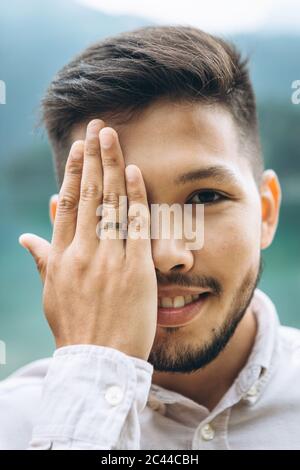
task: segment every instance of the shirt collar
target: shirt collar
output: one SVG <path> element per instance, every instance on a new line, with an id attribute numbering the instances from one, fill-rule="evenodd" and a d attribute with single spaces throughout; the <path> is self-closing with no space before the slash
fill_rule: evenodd
<path id="1" fill-rule="evenodd" d="M 278 339 L 278 328 L 280 324 L 276 309 L 272 301 L 265 293 L 258 289 L 256 289 L 252 302 L 253 311 L 256 317 L 257 323 L 257 332 L 255 342 L 248 360 L 246 367 L 249 365 L 256 365 L 260 366 L 267 371 L 270 367 L 272 362 L 274 350 Z"/>
<path id="2" fill-rule="evenodd" d="M 262 386 L 267 380 L 270 374 L 270 371 L 275 360 L 275 351 L 278 340 L 278 330 L 280 323 L 276 309 L 270 298 L 263 292 L 259 289 L 256 289 L 252 301 L 252 306 L 257 322 L 257 331 L 255 341 L 247 362 L 245 366 L 237 377 L 235 384 L 239 392 L 242 394 L 249 391 L 254 384 L 261 390 Z M 257 392 L 256 397 L 259 397 Z"/>
<path id="3" fill-rule="evenodd" d="M 254 384 L 259 381 L 261 386 L 266 382 L 270 374 L 270 370 L 274 360 L 274 353 L 278 339 L 278 334 L 279 320 L 275 306 L 269 297 L 263 292 L 257 288 L 254 293 L 251 303 L 257 322 L 257 330 L 255 342 L 246 364 L 237 377 L 234 383 L 217 406 L 217 408 L 224 407 L 224 403 L 228 406 L 233 404 L 241 399 L 244 394 L 250 391 Z M 149 401 L 156 399 L 164 403 L 175 403 L 180 401 L 189 399 L 176 392 L 164 388 L 156 384 L 151 384 L 149 397 Z"/>

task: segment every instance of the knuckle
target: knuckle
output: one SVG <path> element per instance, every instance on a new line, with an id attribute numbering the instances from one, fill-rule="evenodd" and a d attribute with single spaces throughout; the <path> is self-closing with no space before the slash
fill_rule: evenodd
<path id="1" fill-rule="evenodd" d="M 73 210 L 77 208 L 77 199 L 75 195 L 70 192 L 68 193 L 63 193 L 59 199 L 59 207 L 60 211 L 64 212 L 65 211 Z"/>
<path id="2" fill-rule="evenodd" d="M 85 184 L 84 183 L 81 189 L 81 199 L 84 200 L 89 200 L 100 199 L 102 195 L 101 189 L 97 183 L 90 182 Z"/>
<path id="3" fill-rule="evenodd" d="M 76 269 L 80 271 L 84 271 L 87 268 L 88 264 L 87 256 L 81 251 L 83 250 L 76 249 L 78 250 L 74 250 L 70 255 L 70 259 L 72 264 L 75 268 Z"/>
<path id="4" fill-rule="evenodd" d="M 88 141 L 86 145 L 86 151 L 87 155 L 93 157 L 97 157 L 99 154 L 99 147 L 97 143 L 92 141 Z"/>
<path id="5" fill-rule="evenodd" d="M 144 199 L 144 195 L 142 191 L 138 188 L 132 188 L 130 191 L 129 195 L 131 199 L 131 200 L 136 201 L 143 201 Z"/>
<path id="6" fill-rule="evenodd" d="M 119 206 L 119 194 L 115 192 L 111 191 L 105 191 L 103 195 L 103 204 L 110 207 L 114 208 L 118 208 Z"/>
<path id="7" fill-rule="evenodd" d="M 103 166 L 106 167 L 115 167 L 119 165 L 119 161 L 118 156 L 112 153 L 113 154 L 103 156 L 102 161 L 103 159 Z"/>
<path id="8" fill-rule="evenodd" d="M 81 175 L 82 171 L 82 164 L 80 161 L 73 159 L 69 162 L 68 169 L 68 173 L 72 175 Z"/>

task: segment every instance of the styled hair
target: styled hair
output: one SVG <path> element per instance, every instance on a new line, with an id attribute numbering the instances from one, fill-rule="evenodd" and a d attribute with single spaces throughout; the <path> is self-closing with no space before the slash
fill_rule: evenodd
<path id="1" fill-rule="evenodd" d="M 114 36 L 91 45 L 60 70 L 51 83 L 42 101 L 42 119 L 45 126 L 53 149 L 56 174 L 59 186 L 62 182 L 65 164 L 71 144 L 70 135 L 75 125 L 94 118 L 109 119 L 121 122 L 129 120 L 132 116 L 160 98 L 165 98 L 175 101 L 188 101 L 194 103 L 220 104 L 230 112 L 237 124 L 242 143 L 245 144 L 243 152 L 251 160 L 256 181 L 260 178 L 263 168 L 257 119 L 256 102 L 248 71 L 248 58 L 244 59 L 234 45 L 218 37 L 211 35 L 193 27 L 183 26 L 160 26 L 156 27 L 146 27 Z"/>

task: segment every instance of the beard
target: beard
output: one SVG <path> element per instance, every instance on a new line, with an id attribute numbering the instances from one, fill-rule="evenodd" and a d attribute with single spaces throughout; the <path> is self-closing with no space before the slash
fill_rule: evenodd
<path id="1" fill-rule="evenodd" d="M 259 281 L 263 270 L 263 264 L 261 256 L 258 268 L 253 272 L 252 268 L 244 277 L 241 283 L 236 290 L 227 315 L 226 319 L 218 330 L 214 329 L 212 338 L 205 344 L 198 348 L 194 346 L 184 344 L 176 335 L 181 327 L 170 327 L 164 328 L 164 336 L 163 340 L 155 340 L 151 351 L 148 360 L 153 366 L 155 371 L 166 372 L 193 373 L 211 363 L 220 353 L 225 347 L 233 335 L 238 325 L 244 316 L 250 304 Z M 193 286 L 197 286 L 203 288 L 209 287 L 214 293 L 220 297 L 222 293 L 222 287 L 214 278 L 197 278 L 197 285 L 194 281 Z M 176 274 L 166 280 L 160 274 L 157 281 L 161 280 L 161 284 L 166 284 L 170 283 L 187 286 L 192 286 L 181 274 Z"/>

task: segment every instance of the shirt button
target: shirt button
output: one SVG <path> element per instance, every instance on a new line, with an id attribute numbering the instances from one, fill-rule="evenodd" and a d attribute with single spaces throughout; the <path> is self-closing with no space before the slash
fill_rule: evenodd
<path id="1" fill-rule="evenodd" d="M 107 389 L 105 394 L 105 398 L 108 403 L 112 405 L 117 405 L 122 402 L 123 397 L 123 393 L 122 389 L 118 386 L 112 386 Z"/>
<path id="2" fill-rule="evenodd" d="M 256 383 L 248 390 L 247 395 L 249 397 L 254 397 L 258 395 L 258 386 Z"/>
<path id="3" fill-rule="evenodd" d="M 208 423 L 201 428 L 201 436 L 203 440 L 208 441 L 213 439 L 215 435 L 215 432 L 211 425 Z"/>

